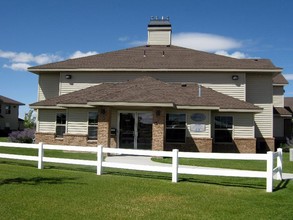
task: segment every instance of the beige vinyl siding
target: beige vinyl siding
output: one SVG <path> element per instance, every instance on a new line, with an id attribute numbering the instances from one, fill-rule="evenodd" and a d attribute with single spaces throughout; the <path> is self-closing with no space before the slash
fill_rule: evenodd
<path id="1" fill-rule="evenodd" d="M 88 115 L 90 111 L 99 111 L 96 109 L 92 109 L 74 108 L 69 108 L 67 112 L 67 121 L 68 119 L 67 126 L 67 132 L 70 134 L 88 134 Z"/>
<path id="2" fill-rule="evenodd" d="M 210 111 L 189 111 L 185 113 L 187 114 L 186 115 L 187 131 L 187 136 L 202 138 L 210 138 L 211 136 L 211 134 Z M 205 116 L 205 120 L 201 121 L 193 121 L 190 117 L 194 114 L 199 114 L 197 113 L 206 115 Z M 193 126 L 194 125 L 200 125 L 204 126 L 205 130 L 203 131 L 197 132 L 191 131 L 191 126 Z"/>
<path id="3" fill-rule="evenodd" d="M 56 127 L 56 114 L 59 113 L 66 113 L 66 111 L 64 110 L 49 110 L 39 109 L 38 112 L 38 121 L 37 126 L 38 124 L 37 130 L 38 132 L 42 132 L 55 133 Z"/>
<path id="4" fill-rule="evenodd" d="M 122 82 L 133 79 L 143 76 L 147 75 L 155 78 L 159 80 L 167 82 L 188 83 L 199 83 L 205 86 L 213 89 L 224 94 L 237 98 L 241 100 L 245 100 L 246 96 L 245 91 L 246 91 L 245 82 L 245 73 L 239 73 L 235 74 L 231 73 L 186 73 L 182 72 L 172 73 L 168 72 L 164 73 L 153 73 L 149 72 L 141 73 L 136 72 L 120 73 L 113 73 L 109 72 L 99 73 L 91 73 L 75 72 L 73 73 L 62 73 L 60 78 L 61 82 L 60 87 L 60 94 L 65 94 L 82 89 L 102 83 L 107 82 Z M 240 79 L 236 80 L 232 80 L 232 75 L 238 75 Z M 72 79 L 66 79 L 64 76 L 68 74 L 72 75 Z"/>
<path id="5" fill-rule="evenodd" d="M 254 138 L 255 134 L 254 125 L 254 116 L 253 114 L 243 113 L 238 113 L 240 114 L 235 114 L 233 118 L 234 118 L 234 138 Z"/>
<path id="6" fill-rule="evenodd" d="M 274 86 L 273 89 L 273 103 L 275 107 L 284 107 L 284 91 L 283 86 Z"/>
<path id="7" fill-rule="evenodd" d="M 284 135 L 284 119 L 280 117 L 274 117 L 274 137 L 283 137 Z"/>
<path id="8" fill-rule="evenodd" d="M 168 30 L 164 31 L 149 31 L 148 34 L 148 45 L 170 45 L 171 34 L 172 33 Z"/>
<path id="9" fill-rule="evenodd" d="M 59 95 L 59 73 L 41 73 L 43 74 L 39 74 L 38 96 L 38 101 L 41 101 L 50 98 L 55 97 Z"/>
<path id="10" fill-rule="evenodd" d="M 270 74 L 253 74 L 247 74 L 247 86 L 246 84 L 247 101 L 252 103 L 264 109 L 262 112 L 255 115 L 255 125 L 256 137 L 270 138 L 273 137 L 273 102 L 272 98 L 273 94 L 272 77 Z"/>
<path id="11" fill-rule="evenodd" d="M 233 119 L 233 139 L 236 138 L 254 138 L 255 136 L 254 117 L 255 116 L 251 113 L 227 113 L 213 112 L 212 115 L 213 127 L 212 125 L 213 135 L 214 138 L 214 122 L 215 116 L 231 116 Z"/>

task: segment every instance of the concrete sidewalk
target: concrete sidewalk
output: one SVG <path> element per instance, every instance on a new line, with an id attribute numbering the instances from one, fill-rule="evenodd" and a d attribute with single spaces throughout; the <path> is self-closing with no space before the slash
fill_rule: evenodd
<path id="1" fill-rule="evenodd" d="M 127 156 L 129 155 L 122 156 L 120 155 L 116 156 L 110 155 L 112 156 L 107 156 L 105 160 L 107 162 L 123 163 L 130 164 L 144 165 L 155 166 L 162 166 L 166 167 L 171 166 L 171 164 L 161 163 L 152 161 L 151 158 L 152 157 L 144 156 Z M 283 180 L 293 179 L 293 174 L 291 173 L 283 173 L 282 178 L 283 176 Z M 199 169 L 204 168 L 202 167 L 192 166 L 180 165 L 180 167 L 191 167 Z M 212 169 L 222 169 L 224 168 L 209 168 Z M 233 170 L 231 169 L 224 169 L 226 170 Z M 205 166 L 204 169 L 207 169 Z"/>

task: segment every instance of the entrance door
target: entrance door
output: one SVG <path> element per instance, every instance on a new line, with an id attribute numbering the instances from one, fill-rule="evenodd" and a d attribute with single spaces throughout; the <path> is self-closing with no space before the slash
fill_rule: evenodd
<path id="1" fill-rule="evenodd" d="M 152 124 L 153 122 L 152 117 L 152 113 L 148 112 L 122 112 L 124 113 L 119 113 L 120 122 L 119 123 L 119 148 L 141 149 L 151 149 L 152 141 Z"/>

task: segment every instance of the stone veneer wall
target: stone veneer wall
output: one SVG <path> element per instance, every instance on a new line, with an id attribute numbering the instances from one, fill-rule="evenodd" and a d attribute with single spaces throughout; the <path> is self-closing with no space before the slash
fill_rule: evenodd
<path id="1" fill-rule="evenodd" d="M 165 150 L 179 149 L 179 151 L 192 152 L 212 152 L 212 139 L 210 138 L 196 138 L 188 137 L 187 136 L 186 141 L 184 144 L 172 143 L 165 143 L 164 151 Z"/>
<path id="2" fill-rule="evenodd" d="M 233 141 L 233 143 L 214 143 L 213 146 L 213 152 L 228 153 L 256 153 L 256 139 L 254 138 L 235 138 Z"/>
<path id="3" fill-rule="evenodd" d="M 97 146 L 97 141 L 93 140 L 89 140 L 87 139 L 87 135 L 77 134 L 64 134 L 64 137 L 62 138 L 57 138 L 55 137 L 55 133 L 36 133 L 35 136 L 35 142 L 37 143 L 42 142 L 46 144 L 63 145 L 82 146 Z"/>
<path id="4" fill-rule="evenodd" d="M 111 108 L 109 107 L 101 107 L 99 114 L 98 121 L 98 144 L 103 146 L 104 147 L 109 147 L 111 146 L 110 137 L 111 117 Z"/>
<path id="5" fill-rule="evenodd" d="M 268 151 L 275 151 L 275 138 L 257 138 L 257 152 L 260 153 L 266 153 Z"/>
<path id="6" fill-rule="evenodd" d="M 153 116 L 152 135 L 152 150 L 160 150 L 160 151 L 164 150 L 165 134 L 165 126 L 166 110 L 162 108 L 154 108 L 153 111 Z"/>

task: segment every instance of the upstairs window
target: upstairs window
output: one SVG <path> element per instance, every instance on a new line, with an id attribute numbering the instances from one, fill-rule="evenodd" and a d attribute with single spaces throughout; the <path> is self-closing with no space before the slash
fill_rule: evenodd
<path id="1" fill-rule="evenodd" d="M 232 143 L 233 137 L 233 117 L 231 116 L 216 116 L 215 119 L 215 142 L 218 143 Z"/>
<path id="2" fill-rule="evenodd" d="M 98 112 L 89 112 L 88 117 L 88 140 L 97 140 L 98 124 Z"/>
<path id="3" fill-rule="evenodd" d="M 61 138 L 63 138 L 63 136 L 66 130 L 66 114 L 64 113 L 57 113 L 56 118 L 56 137 Z"/>
<path id="4" fill-rule="evenodd" d="M 180 113 L 168 113 L 170 114 L 166 114 L 166 142 L 169 143 L 185 143 L 186 131 L 186 114 Z"/>
<path id="5" fill-rule="evenodd" d="M 11 114 L 11 106 L 10 105 L 6 105 L 5 108 L 5 114 Z"/>

